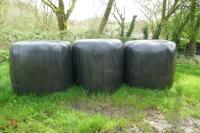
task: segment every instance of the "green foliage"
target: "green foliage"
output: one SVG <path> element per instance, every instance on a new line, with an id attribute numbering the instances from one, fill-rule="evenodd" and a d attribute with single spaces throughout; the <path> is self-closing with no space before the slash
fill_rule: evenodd
<path id="1" fill-rule="evenodd" d="M 164 27 L 164 32 L 163 30 L 162 35 L 167 39 L 169 39 L 173 41 L 177 44 L 177 48 L 179 52 L 182 52 L 187 55 L 194 55 L 195 45 L 198 39 L 199 35 L 199 27 L 200 25 L 198 21 L 200 21 L 200 19 L 198 19 L 199 11 L 200 11 L 198 7 L 195 3 L 196 3 L 196 0 L 190 0 L 192 1 L 187 1 L 181 5 L 179 10 L 178 11 L 168 22 Z"/>
<path id="2" fill-rule="evenodd" d="M 7 1 L 5 0 L 1 0 L 0 3 L 0 27 L 3 23 L 3 21 L 4 11 L 6 9 L 4 9 Z"/>
<path id="3" fill-rule="evenodd" d="M 143 39 L 148 39 L 149 34 L 149 30 L 148 26 L 146 26 L 142 29 L 143 35 Z"/>
<path id="4" fill-rule="evenodd" d="M 14 28 L 5 27 L 0 29 L 0 50 L 8 50 L 9 46 L 13 43 L 17 41 L 30 40 L 59 40 L 70 41 L 70 42 L 74 41 L 76 37 L 73 33 L 69 31 L 53 32 L 35 31 L 29 32 L 31 31 L 21 31 L 13 29 Z M 3 55 L 2 55 L 4 52 L 5 51 L 1 51 L 1 59 L 2 57 L 4 60 L 5 56 Z"/>
<path id="5" fill-rule="evenodd" d="M 9 46 L 13 43 L 17 41 L 30 40 L 60 40 L 73 42 L 74 40 L 88 38 L 88 39 L 93 38 L 116 38 L 116 36 L 114 36 L 111 34 L 98 34 L 97 31 L 91 30 L 89 30 L 85 32 L 74 34 L 73 32 L 64 30 L 65 31 L 49 32 L 41 31 L 37 30 L 29 31 L 21 31 L 8 27 L 2 27 L 4 28 L 0 28 L 0 50 L 4 50 L 8 50 Z M 3 59 L 5 58 L 5 55 L 1 55 L 5 52 L 3 51 L 1 51 L 0 54 Z"/>
<path id="6" fill-rule="evenodd" d="M 136 20 L 137 16 L 135 14 L 135 17 L 134 15 L 130 24 L 130 26 L 127 33 L 126 37 L 129 38 L 131 35 L 135 27 Z"/>
<path id="7" fill-rule="evenodd" d="M 188 44 L 189 43 L 188 34 L 187 32 L 183 32 L 181 33 L 181 37 L 180 42 L 181 40 L 180 45 L 182 47 L 186 47 Z"/>
<path id="8" fill-rule="evenodd" d="M 0 50 L 0 63 L 4 62 L 4 61 L 8 60 L 8 54 L 7 50 Z"/>
<path id="9" fill-rule="evenodd" d="M 1 64 L 0 62 L 0 82 L 1 80 L 0 85 L 0 108 L 2 103 L 3 102 L 7 102 L 11 100 L 12 100 L 13 97 L 15 97 L 12 91 L 12 89 L 10 79 L 9 71 L 8 62 L 5 62 Z"/>
<path id="10" fill-rule="evenodd" d="M 91 39 L 98 38 L 105 38 L 109 37 L 104 34 L 99 34 L 97 31 L 93 30 L 89 30 L 80 35 L 79 33 L 80 36 L 78 37 L 83 38 Z"/>

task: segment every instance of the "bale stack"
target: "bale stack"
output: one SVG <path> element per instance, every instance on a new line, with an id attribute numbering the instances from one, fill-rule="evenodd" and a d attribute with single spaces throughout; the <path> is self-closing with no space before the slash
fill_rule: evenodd
<path id="1" fill-rule="evenodd" d="M 112 39 L 86 39 L 75 41 L 73 46 L 71 47 L 68 42 L 56 41 L 27 41 L 17 42 L 12 45 L 10 49 L 10 73 L 12 84 L 14 91 L 20 94 L 28 94 L 32 93 L 41 94 L 64 90 L 71 86 L 74 82 L 80 85 L 89 91 L 114 91 L 122 85 L 125 78 L 125 81 L 128 85 L 137 87 L 159 89 L 168 87 L 172 85 L 174 79 L 176 44 L 170 41 L 160 40 L 144 40 L 130 41 L 124 44 L 120 40 Z"/>

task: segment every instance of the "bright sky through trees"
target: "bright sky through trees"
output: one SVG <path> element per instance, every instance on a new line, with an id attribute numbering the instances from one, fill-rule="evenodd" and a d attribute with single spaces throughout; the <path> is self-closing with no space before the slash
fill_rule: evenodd
<path id="1" fill-rule="evenodd" d="M 107 0 L 78 0 L 76 7 L 73 13 L 72 14 L 71 19 L 80 20 L 81 20 L 97 16 L 102 16 L 102 15 L 104 11 L 106 6 Z M 124 10 L 124 7 L 126 7 L 126 17 L 129 22 L 131 20 L 133 15 L 137 15 L 139 20 L 144 18 L 143 15 L 140 10 L 140 5 L 134 0 L 116 0 L 118 8 L 122 11 Z"/>
<path id="2" fill-rule="evenodd" d="M 108 0 L 78 0 L 74 10 L 70 17 L 70 20 L 77 20 L 79 21 L 90 18 L 99 17 L 104 13 Z M 140 10 L 141 8 L 140 4 L 137 3 L 136 0 L 116 0 L 117 6 L 120 10 L 122 12 L 124 11 L 124 7 L 126 8 L 125 13 L 126 11 L 126 21 L 131 21 L 133 15 L 137 15 L 138 16 L 137 19 L 144 19 L 144 15 L 143 14 Z M 38 3 L 38 7 L 41 3 L 41 0 L 31 0 L 32 2 L 37 1 Z M 65 0 L 66 4 L 64 5 L 68 6 L 69 0 Z M 113 20 L 114 20 L 113 16 L 111 15 L 110 19 Z M 20 0 L 25 2 L 28 0 Z M 58 0 L 53 0 L 51 1 L 55 2 Z"/>

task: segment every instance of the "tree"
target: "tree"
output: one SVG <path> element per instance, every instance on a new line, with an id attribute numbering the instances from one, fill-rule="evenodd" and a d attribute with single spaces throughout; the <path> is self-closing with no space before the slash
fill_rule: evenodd
<path id="1" fill-rule="evenodd" d="M 199 33 L 200 23 L 200 6 L 198 2 L 198 0 L 190 0 L 190 15 L 189 26 L 190 30 L 189 41 L 189 54 L 190 56 L 194 56 L 196 51 L 196 46 L 197 38 Z"/>
<path id="2" fill-rule="evenodd" d="M 43 31 L 49 31 L 51 27 L 51 25 L 53 21 L 53 17 L 54 13 L 53 12 L 47 5 L 43 3 L 39 4 L 39 1 L 42 1 L 40 0 L 30 0 L 31 10 L 32 11 L 34 16 L 36 20 L 34 24 L 36 29 L 39 29 Z"/>
<path id="3" fill-rule="evenodd" d="M 181 34 L 184 30 L 185 28 L 188 24 L 190 16 L 190 12 L 188 6 L 188 1 L 186 1 L 182 3 L 178 11 L 174 16 L 171 22 L 172 24 L 172 28 L 171 26 L 170 31 L 172 31 L 171 37 L 172 41 L 174 41 L 176 43 L 178 50 L 180 49 L 181 41 Z"/>
<path id="4" fill-rule="evenodd" d="M 117 7 L 116 2 L 114 2 L 114 12 L 112 13 L 117 22 L 120 27 L 120 36 L 121 38 L 124 37 L 125 27 L 125 7 L 124 10 L 123 14 L 121 13 L 120 12 L 120 11 Z"/>
<path id="5" fill-rule="evenodd" d="M 109 0 L 107 6 L 103 17 L 100 24 L 98 31 L 99 33 L 103 33 L 103 31 L 107 23 L 110 13 L 111 12 L 114 1 L 115 0 Z"/>
<path id="6" fill-rule="evenodd" d="M 163 0 L 162 7 L 162 13 L 161 18 L 156 27 L 152 37 L 154 39 L 159 39 L 162 29 L 163 28 L 165 24 L 169 19 L 175 12 L 179 7 L 180 5 L 178 4 L 180 0 L 174 0 L 174 1 L 171 7 L 169 8 L 167 8 L 167 2 L 168 2 L 167 0 Z"/>
<path id="7" fill-rule="evenodd" d="M 133 31 L 135 27 L 135 24 L 137 16 L 135 14 L 132 18 L 132 21 L 131 22 L 128 30 L 125 37 L 125 30 L 126 29 L 125 26 L 125 8 L 124 6 L 124 11 L 122 14 L 120 11 L 117 7 L 116 2 L 114 2 L 114 10 L 113 15 L 120 27 L 120 36 L 123 40 L 124 37 L 129 38 L 130 38 L 130 35 L 131 37 Z"/>
<path id="8" fill-rule="evenodd" d="M 182 16 L 174 16 L 177 17 L 177 20 L 175 21 L 177 24 L 178 25 L 174 27 L 174 30 L 172 30 L 172 42 L 173 40 L 176 44 L 179 50 L 180 46 L 181 36 L 182 31 L 183 33 L 184 27 L 188 24 L 189 18 L 190 13 L 189 15 L 189 13 L 185 15 L 184 14 L 183 18 L 178 18 L 181 17 Z"/>
<path id="9" fill-rule="evenodd" d="M 42 2 L 46 4 L 46 5 L 52 9 L 56 16 L 58 23 L 58 27 L 60 31 L 67 29 L 67 24 L 68 20 L 74 9 L 76 4 L 77 0 L 70 0 L 70 4 L 69 7 L 65 13 L 65 8 L 64 1 L 62 0 L 58 0 L 58 6 L 57 6 L 50 0 L 42 0 Z"/>
<path id="10" fill-rule="evenodd" d="M 137 16 L 135 14 L 132 18 L 132 21 L 131 21 L 129 29 L 126 36 L 129 38 L 129 36 L 130 38 L 135 27 L 136 20 Z"/>
<path id="11" fill-rule="evenodd" d="M 186 0 L 158 0 L 154 1 L 150 0 L 137 0 L 138 2 L 142 7 L 141 11 L 142 11 L 144 15 L 147 19 L 149 22 L 149 24 L 148 24 L 152 32 L 152 38 L 155 39 L 159 39 L 163 29 L 165 25 L 174 14 L 179 8 L 181 3 Z"/>

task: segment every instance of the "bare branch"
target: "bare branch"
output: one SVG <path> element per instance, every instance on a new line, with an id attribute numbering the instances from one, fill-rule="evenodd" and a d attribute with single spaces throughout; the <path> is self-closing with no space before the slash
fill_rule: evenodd
<path id="1" fill-rule="evenodd" d="M 171 17 L 171 16 L 180 6 L 180 4 L 178 4 L 180 0 L 174 0 L 174 2 L 166 17 L 164 18 L 167 19 L 170 17 Z"/>
<path id="2" fill-rule="evenodd" d="M 69 18 L 69 17 L 73 11 L 75 7 L 77 0 L 70 0 L 72 1 L 70 6 L 67 11 L 65 15 L 65 19 L 68 20 Z"/>
<path id="3" fill-rule="evenodd" d="M 167 0 L 163 0 L 162 9 L 162 19 L 161 17 L 162 20 L 165 19 L 166 12 Z"/>
<path id="4" fill-rule="evenodd" d="M 54 11 L 52 12 L 56 12 L 57 10 L 57 6 L 55 4 L 54 5 L 52 1 L 48 0 L 42 0 L 43 4 L 44 3 Z"/>
<path id="5" fill-rule="evenodd" d="M 121 24 L 121 23 L 117 16 L 116 17 L 115 12 L 117 9 L 116 2 L 114 0 L 113 6 L 114 10 L 112 14 L 113 14 L 114 17 L 117 21 L 120 26 Z"/>
<path id="6" fill-rule="evenodd" d="M 121 25 L 121 22 L 120 21 L 115 14 L 114 12 L 113 15 L 115 19 L 116 19 L 119 25 Z"/>
<path id="7" fill-rule="evenodd" d="M 114 1 L 114 5 L 113 6 L 114 6 L 114 12 L 112 13 L 114 17 L 116 19 L 119 25 L 122 25 L 122 23 L 124 23 L 124 20 L 125 20 L 125 7 L 124 7 L 124 13 L 122 14 L 119 9 L 117 8 L 116 1 Z M 115 11 L 116 11 L 117 15 L 115 14 Z M 119 16 L 117 17 L 117 16 Z M 119 17 L 119 18 L 118 18 Z M 120 19 L 120 20 L 119 20 Z"/>

